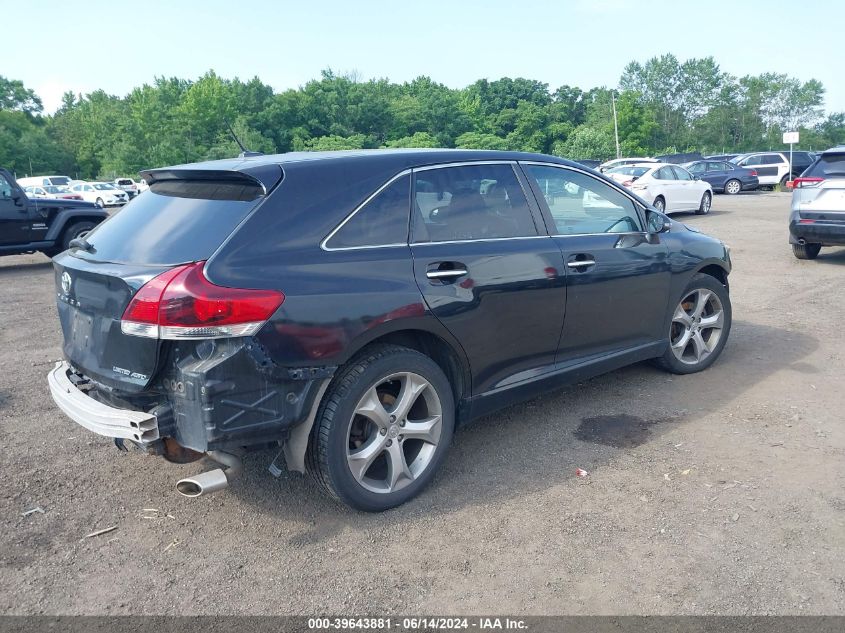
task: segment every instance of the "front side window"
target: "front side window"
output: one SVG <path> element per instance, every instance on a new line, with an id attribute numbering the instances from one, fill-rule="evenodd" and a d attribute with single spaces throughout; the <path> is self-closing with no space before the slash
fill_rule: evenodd
<path id="1" fill-rule="evenodd" d="M 410 202 L 410 175 L 405 175 L 398 178 L 379 192 L 362 206 L 326 242 L 327 248 L 347 248 L 403 244 L 407 243 Z"/>
<path id="2" fill-rule="evenodd" d="M 526 165 L 526 170 L 546 200 L 554 222 L 557 235 L 639 232 L 643 230 L 640 219 L 633 201 L 623 193 L 605 183 L 580 172 L 548 166 Z"/>
<path id="3" fill-rule="evenodd" d="M 12 197 L 12 188 L 9 182 L 4 176 L 0 175 L 0 198 L 8 199 Z"/>
<path id="4" fill-rule="evenodd" d="M 494 239 L 535 236 L 537 232 L 524 192 L 510 164 L 487 164 L 440 168 L 415 172 L 413 242 L 436 242 L 481 239 Z"/>
<path id="5" fill-rule="evenodd" d="M 678 180 L 687 181 L 693 179 L 689 172 L 682 168 L 677 166 L 673 166 L 672 168 Z"/>

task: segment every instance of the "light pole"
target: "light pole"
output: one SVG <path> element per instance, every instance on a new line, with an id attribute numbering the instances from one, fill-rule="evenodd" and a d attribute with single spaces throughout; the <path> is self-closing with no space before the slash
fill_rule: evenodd
<path id="1" fill-rule="evenodd" d="M 614 123 L 615 143 L 616 147 L 616 159 L 621 158 L 618 130 L 618 125 L 617 114 L 615 106 L 615 90 L 611 90 L 611 95 L 612 107 Z"/>

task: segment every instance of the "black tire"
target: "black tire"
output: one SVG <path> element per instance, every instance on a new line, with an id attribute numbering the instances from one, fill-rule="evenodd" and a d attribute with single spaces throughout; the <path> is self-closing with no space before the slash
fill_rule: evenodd
<path id="1" fill-rule="evenodd" d="M 70 246 L 70 242 L 75 239 L 82 237 L 93 229 L 97 225 L 93 222 L 89 221 L 82 221 L 73 223 L 66 227 L 62 235 L 61 244 L 61 250 L 67 250 Z"/>
<path id="2" fill-rule="evenodd" d="M 705 215 L 709 213 L 711 208 L 712 202 L 712 196 L 710 192 L 705 192 L 702 197 L 699 207 L 695 212 L 696 215 Z"/>
<path id="3" fill-rule="evenodd" d="M 818 255 L 821 248 L 821 244 L 813 243 L 809 243 L 805 244 L 792 244 L 793 255 L 800 260 L 814 260 Z"/>
<path id="4" fill-rule="evenodd" d="M 375 345 L 366 349 L 338 371 L 326 393 L 318 411 L 310 439 L 306 458 L 307 470 L 331 496 L 356 509 L 371 512 L 383 511 L 406 502 L 421 492 L 433 477 L 445 458 L 454 431 L 455 415 L 455 403 L 449 380 L 438 365 L 430 358 L 414 350 L 394 345 Z M 353 424 L 360 419 L 355 409 L 369 390 L 378 386 L 390 377 L 401 372 L 410 372 L 426 380 L 439 400 L 441 415 L 439 439 L 424 469 L 403 487 L 394 491 L 375 492 L 367 488 L 353 476 L 348 460 Z M 386 441 L 390 433 L 382 434 Z"/>
<path id="5" fill-rule="evenodd" d="M 662 196 L 658 196 L 653 202 L 652 206 L 660 212 L 665 214 L 665 200 Z"/>
<path id="6" fill-rule="evenodd" d="M 742 189 L 742 185 L 740 181 L 736 179 L 731 179 L 725 183 L 724 193 L 728 195 L 736 195 L 740 193 Z"/>
<path id="7" fill-rule="evenodd" d="M 655 360 L 657 365 L 666 371 L 676 374 L 690 374 L 702 371 L 712 365 L 720 355 L 729 337 L 732 321 L 732 310 L 728 290 L 721 282 L 712 276 L 704 274 L 696 274 L 690 281 L 681 296 L 670 305 L 669 343 L 663 355 Z M 677 357 L 672 347 L 672 342 L 676 338 L 675 333 L 676 324 L 673 317 L 677 309 L 682 306 L 684 301 L 699 290 L 710 291 L 717 297 L 723 311 L 723 320 L 718 339 L 712 349 L 700 362 L 684 362 Z"/>
<path id="8" fill-rule="evenodd" d="M 779 186 L 782 188 L 786 188 L 787 183 L 791 178 L 789 174 L 785 174 L 780 181 Z"/>
<path id="9" fill-rule="evenodd" d="M 105 205 L 103 200 L 101 199 L 103 198 L 97 198 L 95 201 L 95 206 L 99 208 L 105 208 Z"/>

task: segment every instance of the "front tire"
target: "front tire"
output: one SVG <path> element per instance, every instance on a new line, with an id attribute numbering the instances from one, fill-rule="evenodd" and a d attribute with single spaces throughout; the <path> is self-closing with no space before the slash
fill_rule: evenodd
<path id="1" fill-rule="evenodd" d="M 818 255 L 821 248 L 821 244 L 808 243 L 804 244 L 792 244 L 793 255 L 800 260 L 814 260 Z"/>
<path id="2" fill-rule="evenodd" d="M 735 179 L 731 179 L 726 183 L 724 188 L 724 192 L 729 195 L 736 195 L 740 193 L 742 189 L 742 185 L 740 181 Z"/>
<path id="3" fill-rule="evenodd" d="M 656 210 L 662 213 L 665 213 L 665 201 L 662 196 L 658 196 L 654 201 L 652 205 Z"/>
<path id="4" fill-rule="evenodd" d="M 678 302 L 674 305 L 669 330 L 669 344 L 663 355 L 657 359 L 658 365 L 667 371 L 677 374 L 689 374 L 701 371 L 713 364 L 721 353 L 728 339 L 732 322 L 732 309 L 729 295 L 725 286 L 712 276 L 704 274 L 696 274 L 690 281 Z"/>
<path id="5" fill-rule="evenodd" d="M 712 201 L 712 197 L 709 192 L 705 192 L 702 197 L 699 207 L 695 212 L 698 215 L 705 215 L 709 213 L 711 208 Z"/>
<path id="6" fill-rule="evenodd" d="M 437 364 L 430 358 L 414 350 L 393 345 L 376 345 L 350 361 L 335 377 L 320 407 L 310 441 L 307 459 L 308 470 L 330 495 L 356 509 L 371 512 L 383 511 L 406 502 L 421 492 L 430 481 L 445 458 L 454 431 L 455 405 L 449 380 Z"/>

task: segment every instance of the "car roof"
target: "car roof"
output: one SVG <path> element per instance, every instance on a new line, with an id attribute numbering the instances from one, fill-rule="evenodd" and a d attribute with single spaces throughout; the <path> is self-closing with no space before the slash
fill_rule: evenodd
<path id="1" fill-rule="evenodd" d="M 845 153 L 845 145 L 839 145 L 828 149 L 821 152 L 822 155 L 831 154 L 840 154 Z"/>
<path id="2" fill-rule="evenodd" d="M 249 156 L 187 164 L 141 171 L 141 176 L 147 181 L 159 179 L 178 178 L 189 172 L 241 172 L 261 181 L 266 187 L 273 179 L 271 167 L 299 166 L 326 161 L 342 165 L 348 163 L 357 167 L 368 161 L 381 170 L 399 172 L 410 168 L 442 164 L 476 161 L 535 161 L 558 164 L 583 169 L 584 166 L 569 160 L 544 154 L 510 151 L 489 150 L 396 148 L 392 149 L 348 150 L 317 152 L 293 152 L 281 154 Z"/>

